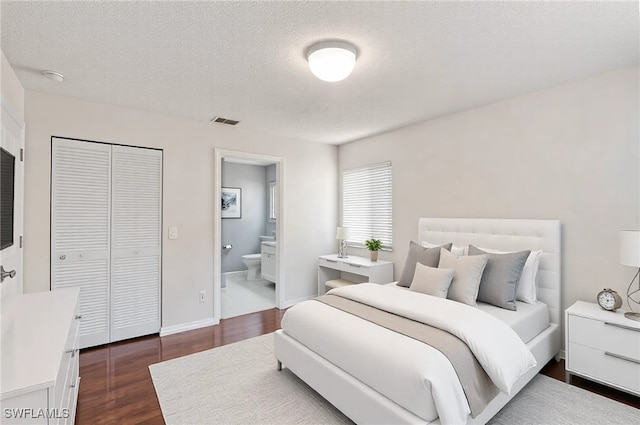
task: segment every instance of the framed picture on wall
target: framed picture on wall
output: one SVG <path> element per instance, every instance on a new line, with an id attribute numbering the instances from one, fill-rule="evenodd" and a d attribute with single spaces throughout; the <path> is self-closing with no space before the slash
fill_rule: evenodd
<path id="1" fill-rule="evenodd" d="M 222 218 L 241 218 L 242 206 L 242 188 L 225 188 L 223 187 L 221 191 L 221 206 L 222 210 L 221 215 Z"/>

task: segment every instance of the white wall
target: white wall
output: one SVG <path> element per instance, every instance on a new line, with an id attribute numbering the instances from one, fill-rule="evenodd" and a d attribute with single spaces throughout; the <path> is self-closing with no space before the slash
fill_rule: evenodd
<path id="1" fill-rule="evenodd" d="M 26 139 L 25 218 L 25 292 L 48 290 L 49 286 L 50 137 L 59 136 L 164 149 L 164 169 L 162 327 L 177 326 L 213 318 L 211 295 L 204 304 L 197 301 L 200 289 L 213 294 L 213 210 L 219 207 L 219 200 L 214 199 L 214 149 L 219 148 L 284 157 L 286 161 L 284 176 L 286 196 L 283 249 L 285 260 L 286 301 L 291 301 L 316 295 L 317 288 L 317 256 L 334 250 L 337 203 L 337 147 L 244 131 L 241 125 L 234 127 L 204 123 L 109 105 L 90 102 L 27 90 L 25 100 Z M 178 226 L 179 240 L 167 240 L 167 229 L 171 226 Z"/>
<path id="2" fill-rule="evenodd" d="M 577 300 L 594 301 L 598 291 L 609 286 L 623 295 L 635 271 L 618 263 L 618 230 L 640 227 L 640 155 L 638 66 L 612 72 L 426 122 L 340 146 L 339 153 L 339 170 L 391 159 L 393 168 L 393 188 L 394 252 L 381 254 L 381 258 L 394 260 L 396 278 L 401 274 L 409 242 L 417 237 L 418 217 L 469 217 L 559 219 L 562 223 L 563 263 L 563 307 L 567 307 Z"/>
<path id="3" fill-rule="evenodd" d="M 1 78 L 1 90 L 2 98 L 7 104 L 15 118 L 20 122 L 24 122 L 24 103 L 25 91 L 8 61 L 3 52 L 2 55 L 0 72 Z"/>

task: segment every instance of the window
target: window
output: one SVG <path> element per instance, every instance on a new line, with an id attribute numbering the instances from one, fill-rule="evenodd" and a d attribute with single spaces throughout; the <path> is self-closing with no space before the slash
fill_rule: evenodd
<path id="1" fill-rule="evenodd" d="M 348 242 L 350 246 L 363 247 L 364 241 L 370 238 L 381 239 L 382 247 L 389 250 L 392 248 L 392 174 L 391 161 L 352 169 L 342 171 L 342 226 L 347 227 L 351 233 Z"/>
<path id="2" fill-rule="evenodd" d="M 269 211 L 269 215 L 268 220 L 271 221 L 276 221 L 277 217 L 277 190 L 276 181 L 268 182 Z"/>

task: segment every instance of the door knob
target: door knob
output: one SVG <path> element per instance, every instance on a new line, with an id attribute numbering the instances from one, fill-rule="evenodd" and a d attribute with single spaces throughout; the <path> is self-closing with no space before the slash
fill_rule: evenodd
<path id="1" fill-rule="evenodd" d="M 6 277 L 10 278 L 14 278 L 16 275 L 16 270 L 6 271 L 3 266 L 0 265 L 0 283 L 4 281 Z"/>

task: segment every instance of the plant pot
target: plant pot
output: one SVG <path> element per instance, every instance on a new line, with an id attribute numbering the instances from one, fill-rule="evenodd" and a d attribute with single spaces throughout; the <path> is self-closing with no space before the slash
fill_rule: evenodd
<path id="1" fill-rule="evenodd" d="M 376 262 L 378 259 L 378 251 L 370 251 L 370 259 L 372 262 Z"/>

